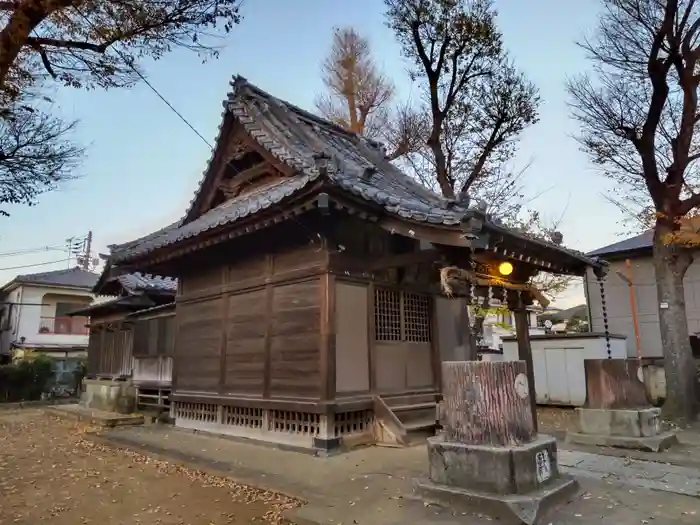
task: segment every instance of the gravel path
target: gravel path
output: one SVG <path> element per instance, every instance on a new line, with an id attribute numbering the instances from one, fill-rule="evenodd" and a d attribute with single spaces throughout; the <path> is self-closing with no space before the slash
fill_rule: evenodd
<path id="1" fill-rule="evenodd" d="M 75 525 L 88 524 L 111 525 L 121 524 L 138 525 L 205 525 L 265 523 L 280 524 L 280 512 L 300 503 L 275 493 L 262 491 L 135 453 L 101 446 L 83 438 L 87 428 L 47 417 L 41 410 L 0 411 L 0 523 L 27 525 L 46 523 L 53 525 Z"/>

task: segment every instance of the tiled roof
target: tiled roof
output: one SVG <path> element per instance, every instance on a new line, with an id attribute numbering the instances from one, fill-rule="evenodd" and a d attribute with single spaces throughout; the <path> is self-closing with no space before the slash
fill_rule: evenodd
<path id="1" fill-rule="evenodd" d="M 119 275 L 117 279 L 123 287 L 132 292 L 139 291 L 152 291 L 172 293 L 174 294 L 177 290 L 178 283 L 176 278 L 158 276 L 136 272 L 134 273 Z"/>
<path id="2" fill-rule="evenodd" d="M 291 104 L 280 100 L 252 85 L 240 77 L 234 77 L 233 90 L 224 102 L 224 111 L 216 147 L 225 139 L 222 130 L 230 128 L 231 119 L 236 119 L 253 139 L 278 160 L 296 171 L 296 175 L 229 200 L 198 217 L 192 215 L 204 182 L 211 176 L 213 153 L 188 211 L 182 220 L 149 235 L 128 243 L 112 246 L 112 260 L 117 264 L 146 254 L 152 251 L 196 236 L 204 232 L 236 221 L 268 208 L 296 194 L 323 176 L 327 182 L 372 204 L 380 206 L 388 213 L 408 220 L 446 226 L 458 226 L 468 209 L 429 190 L 401 171 L 388 160 L 381 145 L 337 126 Z M 543 241 L 534 241 L 588 263 L 595 263 L 581 254 Z M 326 174 L 321 174 L 317 161 L 319 155 L 328 158 Z"/>
<path id="3" fill-rule="evenodd" d="M 98 274 L 75 267 L 76 268 L 37 273 L 33 274 L 19 275 L 14 279 L 14 282 L 39 285 L 62 286 L 73 288 L 80 288 L 88 290 L 94 286 L 99 278 Z"/>
<path id="4" fill-rule="evenodd" d="M 456 206 L 448 210 L 446 206 L 447 200 L 419 184 L 389 162 L 379 144 L 344 130 L 293 105 L 280 100 L 252 85 L 240 77 L 235 78 L 233 91 L 224 102 L 225 108 L 221 129 L 226 118 L 237 118 L 252 138 L 279 160 L 299 171 L 295 177 L 281 179 L 278 183 L 228 201 L 189 222 L 181 221 L 135 241 L 113 247 L 114 260 L 137 256 L 197 235 L 207 230 L 233 222 L 267 208 L 298 192 L 321 176 L 315 160 L 320 153 L 329 157 L 327 176 L 330 182 L 372 203 L 382 206 L 388 212 L 407 219 L 436 224 L 457 225 L 467 209 Z M 363 177 L 366 168 L 374 172 L 366 181 Z M 209 165 L 199 187 L 209 175 Z"/>
<path id="5" fill-rule="evenodd" d="M 643 233 L 609 245 L 599 248 L 588 253 L 587 256 L 602 256 L 637 250 L 651 249 L 653 245 L 653 230 L 649 230 Z"/>

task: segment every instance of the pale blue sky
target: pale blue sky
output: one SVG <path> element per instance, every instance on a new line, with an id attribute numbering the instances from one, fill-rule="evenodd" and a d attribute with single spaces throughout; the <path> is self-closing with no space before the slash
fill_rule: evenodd
<path id="1" fill-rule="evenodd" d="M 80 121 L 77 138 L 89 147 L 81 172 L 85 176 L 56 192 L 42 196 L 37 207 L 11 209 L 12 216 L 0 222 L 0 252 L 60 243 L 66 238 L 93 230 L 97 250 L 104 250 L 107 244 L 126 241 L 158 228 L 180 217 L 192 196 L 210 153 L 207 146 L 143 84 L 129 91 L 90 92 L 60 89 L 55 96 L 60 114 Z M 219 59 L 205 64 L 188 52 L 175 52 L 158 62 L 144 64 L 150 82 L 213 144 L 231 75 L 240 74 L 279 97 L 312 110 L 314 97 L 321 89 L 318 70 L 328 48 L 334 26 L 353 26 L 370 39 L 377 59 L 397 84 L 402 96 L 409 95 L 413 89 L 405 74 L 406 66 L 391 33 L 384 25 L 383 0 L 247 0 L 242 23 L 233 30 Z M 561 228 L 567 246 L 586 251 L 615 241 L 621 228 L 616 210 L 599 194 L 610 185 L 596 173 L 571 137 L 577 126 L 568 116 L 564 79 L 589 67 L 573 41 L 594 28 L 599 1 L 564 2 L 552 0 L 496 0 L 500 27 L 516 63 L 540 89 L 543 100 L 540 122 L 526 133 L 520 148 L 520 162 L 533 161 L 526 178 L 529 194 L 545 193 L 531 204 L 546 217 L 557 218 L 566 210 Z M 12 270 L 3 268 L 66 258 L 60 251 L 16 257 L 0 257 L 0 283 L 17 275 L 67 267 L 65 263 Z M 581 299 L 579 293 L 571 291 L 561 302 L 568 303 Z"/>

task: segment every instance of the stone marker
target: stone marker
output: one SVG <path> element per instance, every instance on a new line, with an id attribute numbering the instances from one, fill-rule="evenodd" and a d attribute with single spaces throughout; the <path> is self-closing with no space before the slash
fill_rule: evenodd
<path id="1" fill-rule="evenodd" d="M 464 511 L 484 512 L 499 518 L 515 518 L 528 525 L 539 523 L 545 511 L 554 504 L 566 502 L 577 491 L 578 485 L 573 478 L 560 474 L 558 469 L 556 439 L 535 433 L 525 361 L 492 362 L 460 361 L 442 363 L 443 400 L 440 405 L 441 435 L 428 439 L 429 480 L 416 481 L 416 493 L 427 502 L 451 506 Z"/>
<path id="2" fill-rule="evenodd" d="M 638 360 L 630 359 L 592 359 L 584 361 L 587 395 L 585 407 L 577 409 L 579 431 L 567 433 L 567 442 L 579 444 L 620 447 L 658 452 L 665 449 L 678 442 L 677 436 L 672 431 L 662 429 L 661 408 L 651 407 L 643 380 L 643 371 Z"/>

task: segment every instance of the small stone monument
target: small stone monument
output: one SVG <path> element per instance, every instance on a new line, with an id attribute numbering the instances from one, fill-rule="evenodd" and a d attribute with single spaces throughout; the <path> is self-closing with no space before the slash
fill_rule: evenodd
<path id="1" fill-rule="evenodd" d="M 442 363 L 443 397 L 440 407 L 441 434 L 428 440 L 429 480 L 417 481 L 415 491 L 423 500 L 467 511 L 483 512 L 498 518 L 516 518 L 522 523 L 530 525 L 539 523 L 544 512 L 555 504 L 566 502 L 579 488 L 574 478 L 560 474 L 558 469 L 556 440 L 552 437 L 536 434 L 530 399 L 525 361 L 493 362 L 460 361 Z"/>
<path id="2" fill-rule="evenodd" d="M 643 379 L 643 371 L 638 359 L 591 359 L 584 361 L 587 395 L 585 407 L 577 409 L 579 431 L 567 433 L 567 441 L 576 444 L 609 446 L 658 452 L 665 449 L 678 442 L 676 434 L 663 428 L 660 408 L 653 407 L 649 401 Z"/>

